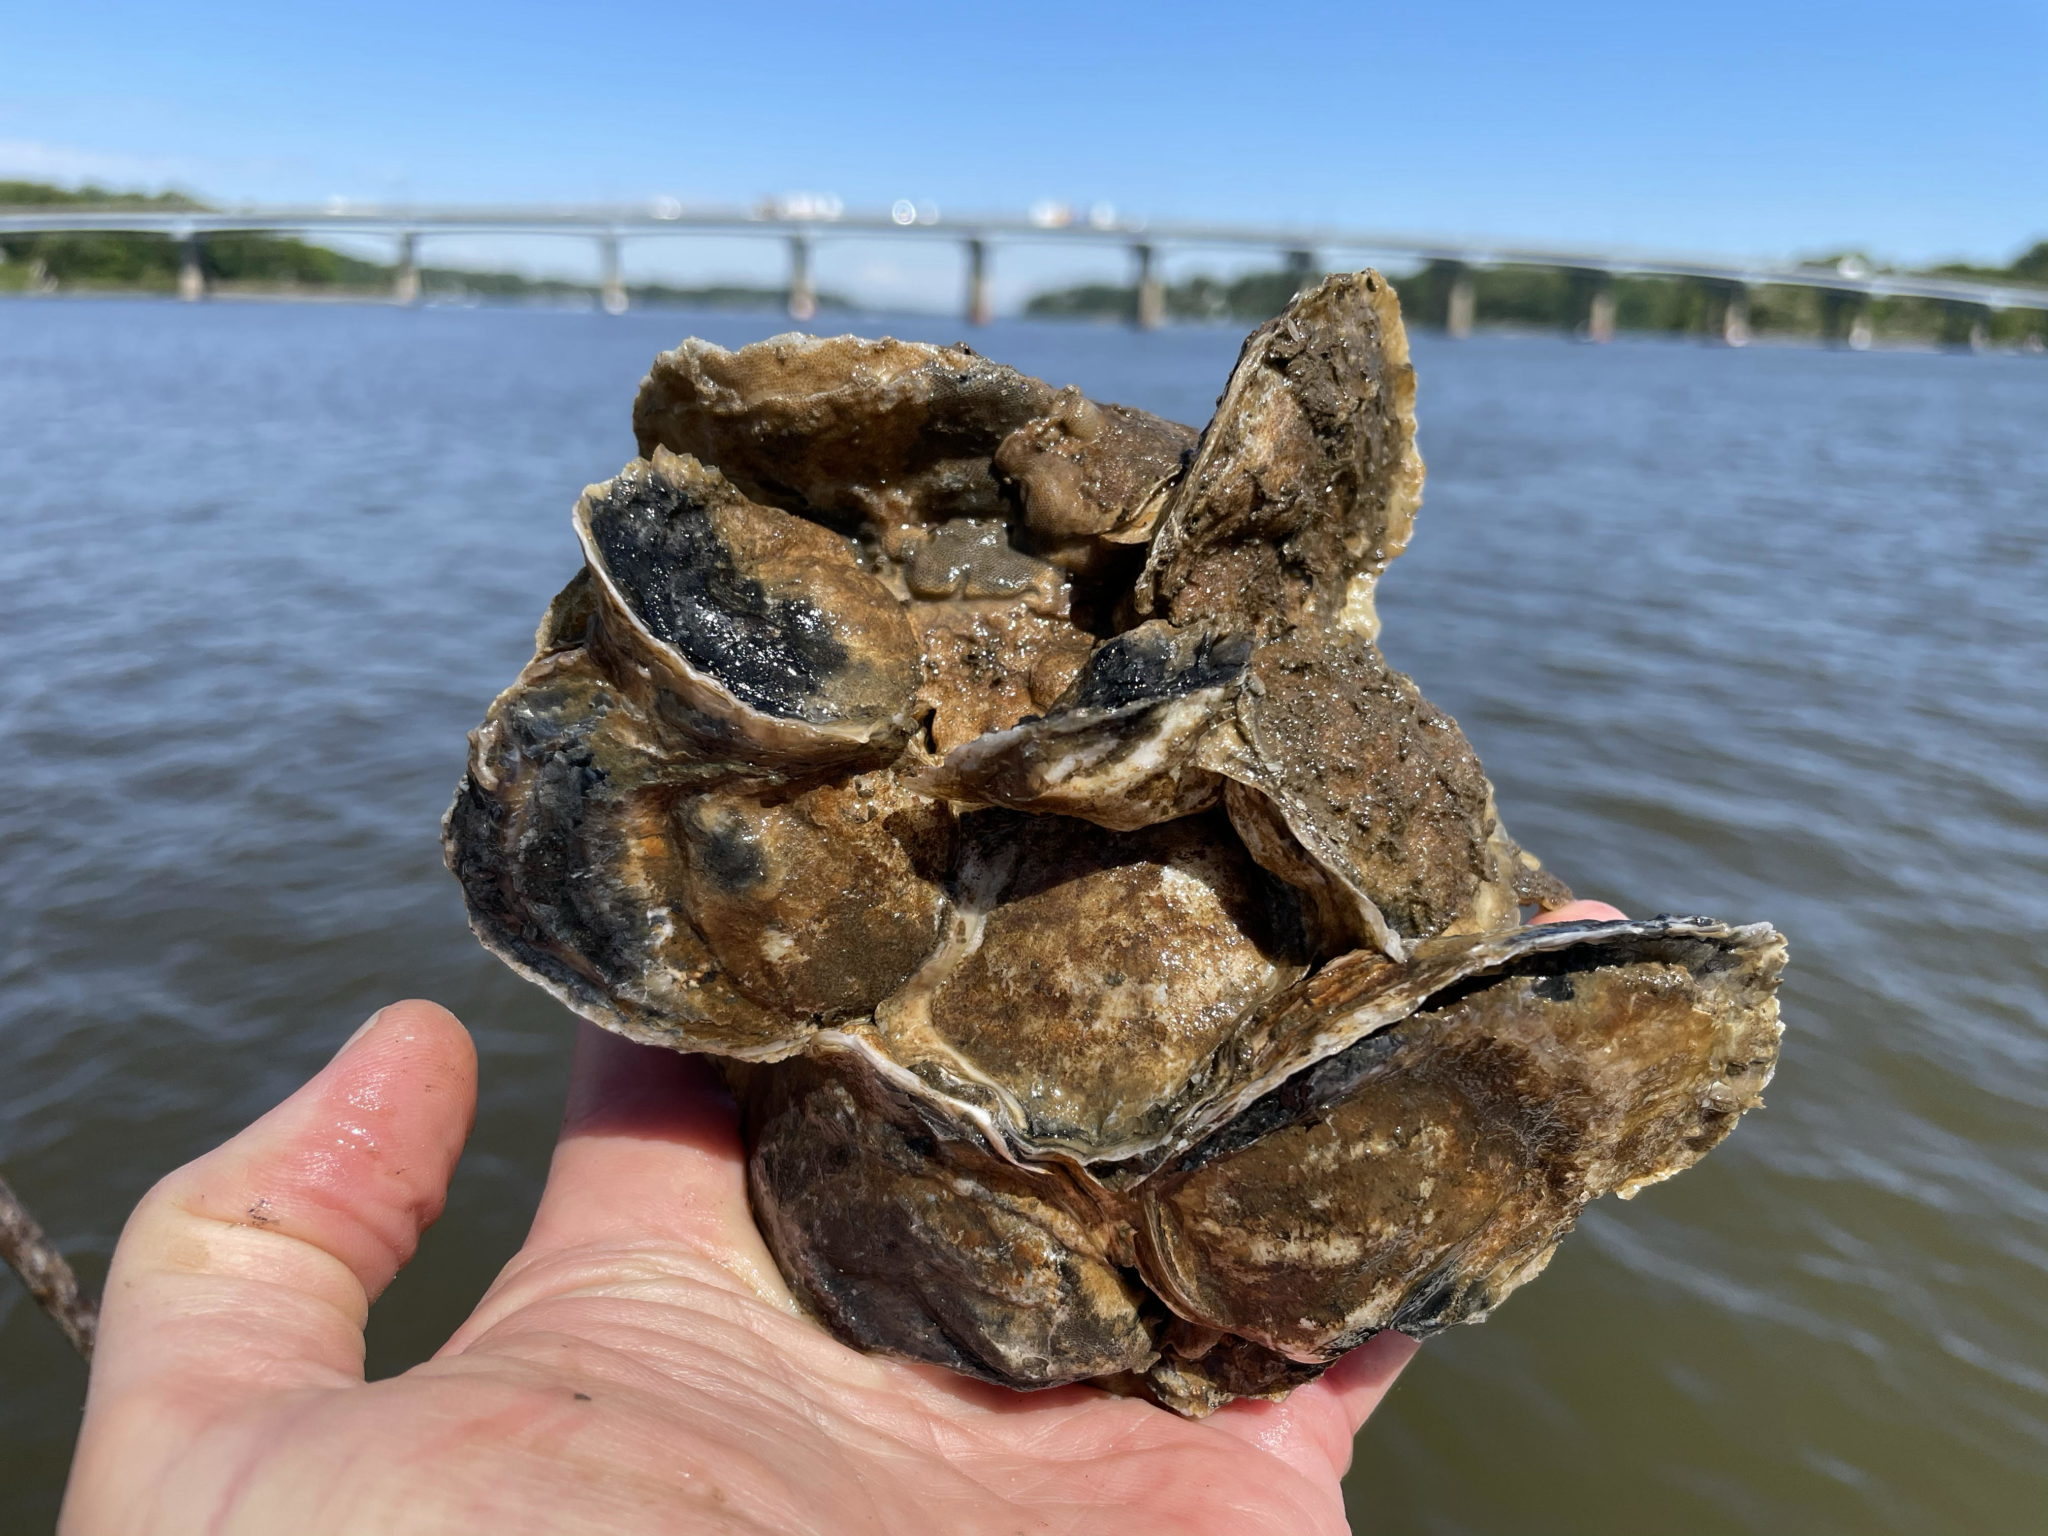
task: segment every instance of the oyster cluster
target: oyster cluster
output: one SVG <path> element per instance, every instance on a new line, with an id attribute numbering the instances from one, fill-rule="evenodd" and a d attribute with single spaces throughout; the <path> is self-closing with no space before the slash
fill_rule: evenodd
<path id="1" fill-rule="evenodd" d="M 656 360 L 633 411 L 641 457 L 576 505 L 584 565 L 548 610 L 530 664 L 488 711 L 446 825 L 446 850 L 483 943 L 583 1016 L 637 1040 L 724 1057 L 745 1111 L 755 1214 L 794 1291 L 841 1339 L 1023 1389 L 1088 1380 L 1198 1415 L 1237 1395 L 1279 1395 L 1381 1328 L 1422 1335 L 1480 1316 L 1541 1268 L 1583 1205 L 1689 1167 L 1754 1106 L 1776 1060 L 1779 935 L 1699 918 L 1522 926 L 1523 910 L 1570 899 L 1506 833 L 1469 743 L 1376 649 L 1375 583 L 1407 541 L 1422 491 L 1408 353 L 1393 292 L 1372 272 L 1331 277 L 1251 336 L 1203 433 L 1021 375 L 961 347 L 787 335 L 731 352 L 693 339 Z"/>

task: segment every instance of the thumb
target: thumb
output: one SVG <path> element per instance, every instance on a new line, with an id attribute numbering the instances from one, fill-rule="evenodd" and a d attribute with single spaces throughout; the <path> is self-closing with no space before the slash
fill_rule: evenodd
<path id="1" fill-rule="evenodd" d="M 475 1110 L 475 1055 L 467 1033 L 453 1016 L 433 1003 L 411 1001 L 384 1008 L 306 1086 L 226 1144 L 164 1178 L 132 1214 L 112 1258 L 88 1402 L 87 1439 L 96 1417 L 135 1390 L 240 1392 L 360 1382 L 368 1305 L 412 1255 L 420 1234 L 438 1215 Z"/>

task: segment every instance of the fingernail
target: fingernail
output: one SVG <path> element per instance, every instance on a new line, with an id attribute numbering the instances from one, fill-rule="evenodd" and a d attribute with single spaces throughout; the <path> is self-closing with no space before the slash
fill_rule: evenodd
<path id="1" fill-rule="evenodd" d="M 346 1052 L 375 1027 L 386 1010 L 381 1008 L 352 1033 L 335 1054 L 337 1058 Z"/>

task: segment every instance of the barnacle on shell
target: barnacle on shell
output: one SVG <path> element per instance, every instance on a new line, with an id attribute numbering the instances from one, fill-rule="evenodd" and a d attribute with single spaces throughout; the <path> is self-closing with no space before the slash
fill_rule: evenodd
<path id="1" fill-rule="evenodd" d="M 1689 1167 L 1758 1102 L 1777 1055 L 1778 934 L 1699 918 L 1522 926 L 1522 911 L 1571 899 L 1503 830 L 1486 777 L 1463 734 L 1378 652 L 1375 583 L 1409 538 L 1421 493 L 1410 366 L 1394 293 L 1372 272 L 1332 277 L 1251 336 L 1203 433 L 1022 376 L 960 347 L 785 335 L 732 353 L 695 340 L 657 359 L 633 410 L 641 457 L 576 505 L 584 565 L 543 618 L 534 659 L 488 711 L 446 824 L 446 850 L 483 943 L 584 1016 L 639 1040 L 726 1057 L 746 1115 L 755 1214 L 796 1294 L 844 1340 L 1026 1389 L 1087 1380 L 1199 1414 L 1234 1396 L 1285 1393 L 1380 1328 L 1421 1335 L 1480 1316 L 1541 1267 L 1584 1205 Z"/>

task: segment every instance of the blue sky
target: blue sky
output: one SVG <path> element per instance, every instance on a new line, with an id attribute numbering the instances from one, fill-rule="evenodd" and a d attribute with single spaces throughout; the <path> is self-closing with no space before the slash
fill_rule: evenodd
<path id="1" fill-rule="evenodd" d="M 184 188 L 227 200 L 589 201 L 659 196 L 723 203 L 806 189 L 869 205 L 909 196 L 950 210 L 1016 208 L 1046 197 L 1156 218 L 1221 218 L 1763 255 L 1859 247 L 1895 261 L 2006 255 L 2048 232 L 2048 3 L 1618 5 L 1469 3 L 1387 9 L 1327 3 L 936 4 L 758 3 L 413 4 L 17 3 L 0 12 L 0 173 Z M 823 281 L 907 295 L 936 277 L 897 245 L 826 251 Z M 773 250 L 701 245 L 633 256 L 681 275 L 765 275 Z M 517 264 L 576 271 L 588 253 L 528 244 Z M 1006 294 L 1041 279 L 1049 257 L 1005 259 Z M 430 259 L 509 260 L 503 247 L 429 251 Z"/>

